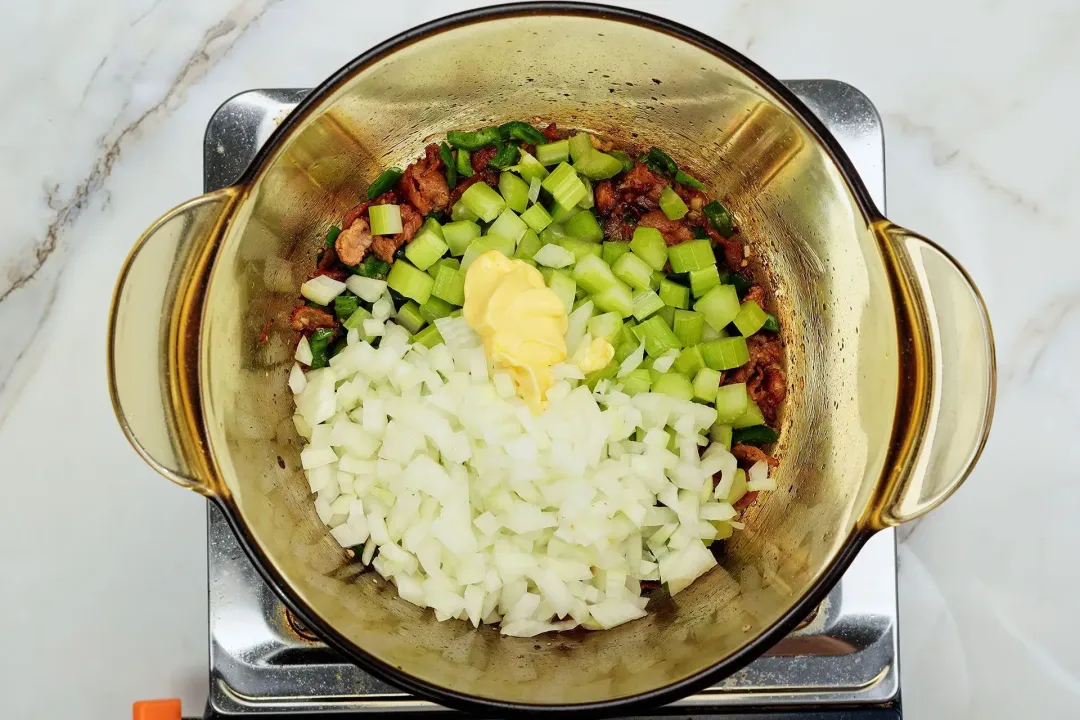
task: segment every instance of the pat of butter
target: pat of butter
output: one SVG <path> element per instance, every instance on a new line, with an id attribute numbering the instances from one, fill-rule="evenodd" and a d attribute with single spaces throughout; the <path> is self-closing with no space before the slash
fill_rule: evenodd
<path id="1" fill-rule="evenodd" d="M 586 374 L 603 369 L 610 363 L 614 356 L 615 349 L 607 340 L 600 338 L 594 338 L 588 345 L 584 345 L 578 349 L 573 358 L 573 362 L 580 370 Z"/>
<path id="2" fill-rule="evenodd" d="M 553 381 L 551 367 L 567 358 L 565 335 L 567 328 L 567 315 L 562 301 L 545 284 L 540 272 L 526 263 L 508 258 L 500 252 L 492 250 L 475 259 L 466 273 L 463 315 L 467 323 L 480 335 L 489 359 L 507 370 L 514 381 L 516 390 L 533 412 L 541 412 L 546 404 L 546 394 Z"/>

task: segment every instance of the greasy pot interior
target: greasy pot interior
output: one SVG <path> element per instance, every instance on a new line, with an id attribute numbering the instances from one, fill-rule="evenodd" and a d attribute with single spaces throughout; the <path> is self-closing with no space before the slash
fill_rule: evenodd
<path id="1" fill-rule="evenodd" d="M 647 692 L 686 678 L 730 656 L 783 616 L 805 594 L 846 543 L 865 511 L 885 463 L 899 391 L 897 329 L 889 286 L 876 239 L 829 155 L 777 98 L 727 61 L 684 40 L 634 24 L 581 16 L 506 17 L 460 26 L 423 38 L 361 68 L 308 114 L 259 171 L 234 216 L 215 259 L 203 313 L 200 378 L 206 436 L 231 504 L 265 558 L 313 613 L 359 649 L 423 682 L 491 700 L 543 704 L 599 702 Z M 285 384 L 295 340 L 287 319 L 327 227 L 340 219 L 382 168 L 408 164 L 432 135 L 509 120 L 555 120 L 562 126 L 588 128 L 611 138 L 663 146 L 729 206 L 772 281 L 787 346 L 789 392 L 780 444 L 779 489 L 747 512 L 747 529 L 728 541 L 723 563 L 676 598 L 654 597 L 647 618 L 604 632 L 514 640 L 455 621 L 445 623 L 397 598 L 394 588 L 349 559 L 318 520 L 298 460 L 300 441 L 291 424 L 292 398 Z M 272 323 L 267 344 L 258 341 L 268 319 Z"/>

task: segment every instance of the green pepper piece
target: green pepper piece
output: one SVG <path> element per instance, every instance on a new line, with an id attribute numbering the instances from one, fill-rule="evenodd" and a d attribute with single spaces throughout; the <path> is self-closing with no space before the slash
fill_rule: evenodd
<path id="1" fill-rule="evenodd" d="M 327 367 L 329 358 L 329 346 L 334 334 L 334 330 L 325 328 L 321 328 L 314 331 L 309 338 L 309 344 L 312 354 L 311 369 L 315 369 Z"/>
<path id="2" fill-rule="evenodd" d="M 731 237 L 734 233 L 734 225 L 732 217 L 729 211 L 717 201 L 711 201 L 702 208 L 703 212 L 709 220 L 712 225 L 719 233 L 725 237 Z"/>
<path id="3" fill-rule="evenodd" d="M 333 245 L 341 231 L 340 227 L 336 225 L 329 227 L 326 235 L 325 242 L 325 246 L 329 247 Z"/>
<path id="4" fill-rule="evenodd" d="M 367 191 L 367 199 L 372 200 L 393 188 L 402 176 L 403 172 L 397 168 L 389 168 L 381 173 L 369 187 Z"/>
<path id="5" fill-rule="evenodd" d="M 457 148 L 463 148 L 469 151 L 474 151 L 498 143 L 502 140 L 499 128 L 492 126 L 474 132 L 451 131 L 447 134 L 447 140 L 449 144 Z"/>
<path id="6" fill-rule="evenodd" d="M 357 266 L 353 270 L 354 274 L 376 279 L 385 279 L 390 268 L 389 264 L 385 262 L 373 255 L 369 255 Z"/>
<path id="7" fill-rule="evenodd" d="M 737 293 L 740 298 L 746 294 L 752 286 L 752 282 L 743 275 L 737 272 L 727 270 L 720 272 L 721 284 L 734 285 L 736 289 Z"/>
<path id="8" fill-rule="evenodd" d="M 450 189 L 454 189 L 457 185 L 458 175 L 456 162 L 450 147 L 445 141 L 439 145 L 439 151 L 440 157 L 445 167 L 446 178 Z"/>
<path id="9" fill-rule="evenodd" d="M 504 139 L 515 138 L 528 143 L 535 144 L 542 144 L 547 142 L 546 138 L 540 131 L 530 124 L 520 121 L 511 121 L 499 126 L 499 130 Z"/>
<path id="10" fill-rule="evenodd" d="M 780 332 L 780 326 L 776 315 L 766 312 L 766 320 L 761 329 L 773 332 Z"/>
<path id="11" fill-rule="evenodd" d="M 677 170 L 674 177 L 675 182 L 694 189 L 703 191 L 706 189 L 703 183 L 681 170 Z"/>
<path id="12" fill-rule="evenodd" d="M 353 293 L 346 291 L 334 299 L 334 309 L 335 315 L 339 322 L 343 322 L 349 318 L 359 307 L 359 298 Z"/>
<path id="13" fill-rule="evenodd" d="M 674 176 L 678 171 L 677 165 L 670 155 L 656 147 L 651 147 L 646 155 L 646 164 L 661 172 L 670 176 Z"/>
<path id="14" fill-rule="evenodd" d="M 519 143 L 513 141 L 499 145 L 496 153 L 489 162 L 490 166 L 500 169 L 503 169 L 515 164 L 519 156 Z"/>
<path id="15" fill-rule="evenodd" d="M 732 444 L 759 445 L 763 445 L 775 442 L 779 436 L 775 430 L 765 425 L 757 425 L 749 427 L 737 428 L 733 431 Z"/>

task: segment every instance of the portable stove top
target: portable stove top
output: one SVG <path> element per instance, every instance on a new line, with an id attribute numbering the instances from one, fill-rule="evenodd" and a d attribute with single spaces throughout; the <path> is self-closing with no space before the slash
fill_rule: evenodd
<path id="1" fill-rule="evenodd" d="M 894 532 L 885 531 L 872 538 L 810 621 L 739 673 L 699 693 L 651 712 L 655 715 L 738 718 L 767 717 L 795 720 L 896 720 L 901 717 L 897 633 L 896 549 Z M 210 693 L 205 717 L 304 718 L 390 714 L 428 714 L 450 711 L 388 685 L 343 660 L 295 620 L 249 562 L 218 510 L 210 503 L 208 522 Z M 204 139 L 205 191 L 229 185 L 241 174 L 277 124 L 308 92 L 302 89 L 268 89 L 243 92 L 224 103 L 211 118 Z M 871 102 L 856 89 L 837 80 L 788 81 L 788 85 L 823 120 L 851 158 L 879 207 L 885 207 L 884 143 L 880 118 Z"/>

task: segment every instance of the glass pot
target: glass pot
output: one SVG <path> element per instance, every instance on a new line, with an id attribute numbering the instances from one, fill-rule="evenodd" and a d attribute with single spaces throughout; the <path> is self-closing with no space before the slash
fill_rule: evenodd
<path id="1" fill-rule="evenodd" d="M 109 347 L 110 388 L 118 420 L 135 448 L 160 474 L 217 502 L 255 566 L 299 618 L 351 661 L 385 680 L 448 705 L 489 712 L 563 709 L 592 715 L 672 700 L 737 671 L 794 628 L 825 596 L 872 532 L 918 518 L 946 499 L 967 476 L 985 444 L 995 397 L 993 338 L 984 305 L 966 272 L 939 246 L 882 218 L 842 149 L 810 111 L 778 81 L 735 51 L 691 29 L 634 11 L 563 3 L 533 3 L 476 10 L 420 26 L 361 55 L 319 86 L 284 120 L 236 185 L 186 202 L 165 214 L 142 235 L 120 273 L 112 310 Z M 384 167 L 406 165 L 433 135 L 513 120 L 547 121 L 663 148 L 729 206 L 771 279 L 787 349 L 789 387 L 779 447 L 778 487 L 747 510 L 746 529 L 729 540 L 722 564 L 674 598 L 657 593 L 646 618 L 609 630 L 520 639 L 458 621 L 445 622 L 397 597 L 395 589 L 340 548 L 317 517 L 300 465 L 287 380 L 295 339 L 287 320 L 328 226 L 340 220 Z"/>

